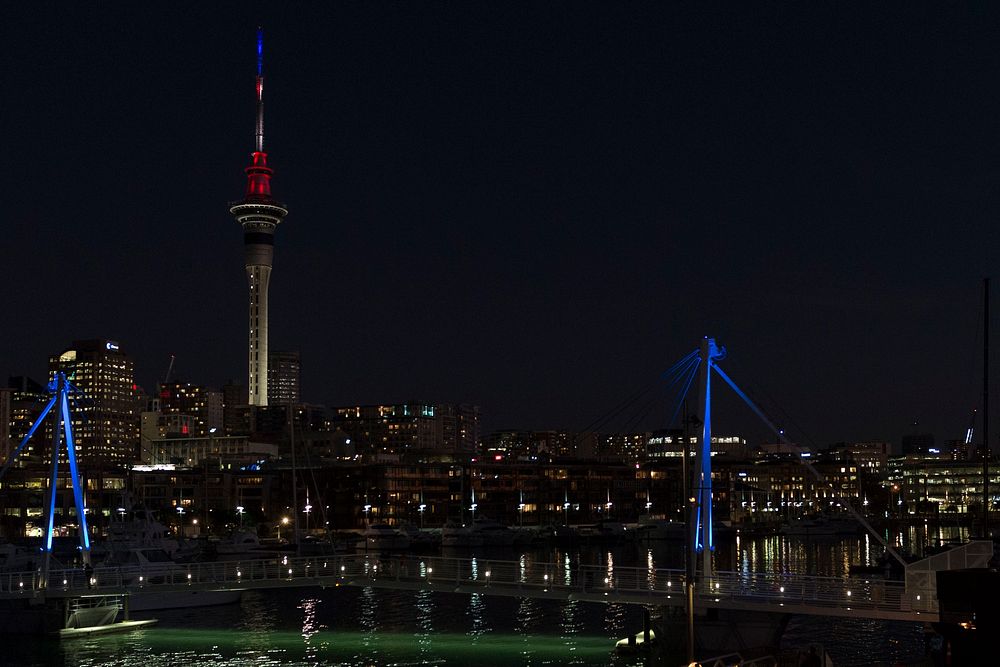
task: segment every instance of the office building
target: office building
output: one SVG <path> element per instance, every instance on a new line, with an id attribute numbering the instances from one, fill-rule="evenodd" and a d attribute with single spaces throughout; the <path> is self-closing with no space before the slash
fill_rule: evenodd
<path id="1" fill-rule="evenodd" d="M 117 342 L 103 339 L 75 341 L 72 346 L 49 359 L 49 373 L 63 372 L 80 393 L 74 397 L 73 428 L 79 464 L 84 470 L 89 466 L 126 465 L 138 461 L 140 441 L 140 408 L 141 394 L 135 382 L 133 363 Z"/>

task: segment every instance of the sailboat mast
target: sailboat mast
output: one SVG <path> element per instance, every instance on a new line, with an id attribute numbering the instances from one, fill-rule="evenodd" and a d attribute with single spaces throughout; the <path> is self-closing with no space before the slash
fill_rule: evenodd
<path id="1" fill-rule="evenodd" d="M 983 521 L 984 537 L 990 538 L 989 516 L 989 467 L 990 457 L 989 426 L 989 292 L 990 278 L 984 278 L 984 323 L 983 384 Z"/>
<path id="2" fill-rule="evenodd" d="M 294 426 L 295 418 L 291 401 L 287 402 L 287 413 L 289 420 L 289 428 L 292 470 L 292 500 L 293 522 L 294 537 L 293 543 L 298 551 L 299 544 L 299 522 L 297 504 L 298 500 L 297 489 L 297 470 L 295 440 L 295 431 Z"/>

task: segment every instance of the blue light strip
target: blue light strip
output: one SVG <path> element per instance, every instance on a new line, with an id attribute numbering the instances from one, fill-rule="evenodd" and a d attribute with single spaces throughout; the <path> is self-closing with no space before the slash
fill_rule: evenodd
<path id="1" fill-rule="evenodd" d="M 263 62 L 263 29 L 259 26 L 257 36 L 257 73 L 258 77 L 262 76 Z"/>
<path id="2" fill-rule="evenodd" d="M 697 552 L 702 552 L 707 547 L 710 551 L 714 550 L 712 531 L 712 491 L 711 468 L 711 369 L 715 366 L 712 362 L 711 352 L 706 362 L 708 364 L 705 375 L 705 397 L 703 427 L 701 451 L 701 468 L 698 510 L 697 517 L 698 537 L 695 547 Z"/>
<path id="3" fill-rule="evenodd" d="M 684 401 L 688 394 L 692 383 L 697 374 L 698 366 L 699 368 L 701 362 L 700 358 L 696 358 L 687 378 L 686 383 L 681 391 L 676 405 L 668 423 L 668 427 L 674 423 L 684 403 Z"/>
<path id="4" fill-rule="evenodd" d="M 696 357 L 687 361 L 684 366 L 674 373 L 672 379 L 668 375 L 666 379 L 670 380 L 668 384 L 668 389 L 671 388 L 686 376 L 692 365 L 696 365 L 700 360 Z"/>
<path id="5" fill-rule="evenodd" d="M 54 516 L 56 504 L 56 488 L 58 473 L 58 457 L 60 440 L 58 424 L 56 422 L 53 440 L 53 452 L 52 471 L 50 491 L 50 503 L 48 517 L 45 545 L 45 549 L 48 553 L 52 551 L 52 547 L 54 528 Z"/>
<path id="6" fill-rule="evenodd" d="M 90 550 L 89 534 L 86 517 L 83 494 L 83 490 L 81 486 L 77 468 L 75 449 L 67 397 L 68 391 L 68 383 L 64 381 L 61 391 L 61 409 L 64 425 L 69 463 L 75 503 L 80 526 L 80 534 L 82 547 L 86 551 Z"/>
<path id="7" fill-rule="evenodd" d="M 13 463 L 18 454 L 20 453 L 37 429 L 42 423 L 57 400 L 57 395 L 51 398 L 49 402 L 29 430 L 27 434 L 22 440 L 20 444 L 10 456 L 0 471 L 0 480 Z"/>
<path id="8" fill-rule="evenodd" d="M 714 369 L 720 376 L 737 394 L 750 408 L 779 438 L 784 444 L 791 444 L 790 440 L 787 439 L 781 430 L 776 427 L 744 392 L 738 387 L 720 367 L 713 365 Z"/>
<path id="9" fill-rule="evenodd" d="M 699 350 L 696 349 L 683 357 L 664 373 L 664 377 L 669 379 L 670 377 L 679 372 L 681 368 L 687 365 L 691 361 L 699 357 Z"/>

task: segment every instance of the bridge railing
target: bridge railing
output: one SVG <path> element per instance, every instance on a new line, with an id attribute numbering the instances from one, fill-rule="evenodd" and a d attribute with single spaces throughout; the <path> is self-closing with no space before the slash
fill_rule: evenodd
<path id="1" fill-rule="evenodd" d="M 650 604 L 683 597 L 685 574 L 680 570 L 545 562 L 480 559 L 362 554 L 324 557 L 284 557 L 190 564 L 159 563 L 138 567 L 99 567 L 91 571 L 72 569 L 50 571 L 47 582 L 36 572 L 0 574 L 0 596 L 8 597 L 45 592 L 63 595 L 105 594 L 195 586 L 199 588 L 241 588 L 351 584 L 393 585 L 466 590 L 496 587 L 506 593 L 583 595 L 592 598 L 627 598 L 632 602 L 648 599 Z M 719 572 L 697 580 L 695 594 L 701 604 L 726 601 L 750 605 L 805 606 L 908 611 L 911 607 L 902 582 L 814 576 L 783 573 Z"/>

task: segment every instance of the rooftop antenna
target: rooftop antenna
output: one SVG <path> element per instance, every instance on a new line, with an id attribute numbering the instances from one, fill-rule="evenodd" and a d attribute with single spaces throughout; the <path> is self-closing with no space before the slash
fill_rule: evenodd
<path id="1" fill-rule="evenodd" d="M 257 66 L 256 89 L 257 107 L 256 130 L 256 139 L 255 148 L 256 152 L 264 152 L 264 136 L 263 103 L 262 95 L 263 87 L 263 28 L 259 26 L 257 32 Z"/>

